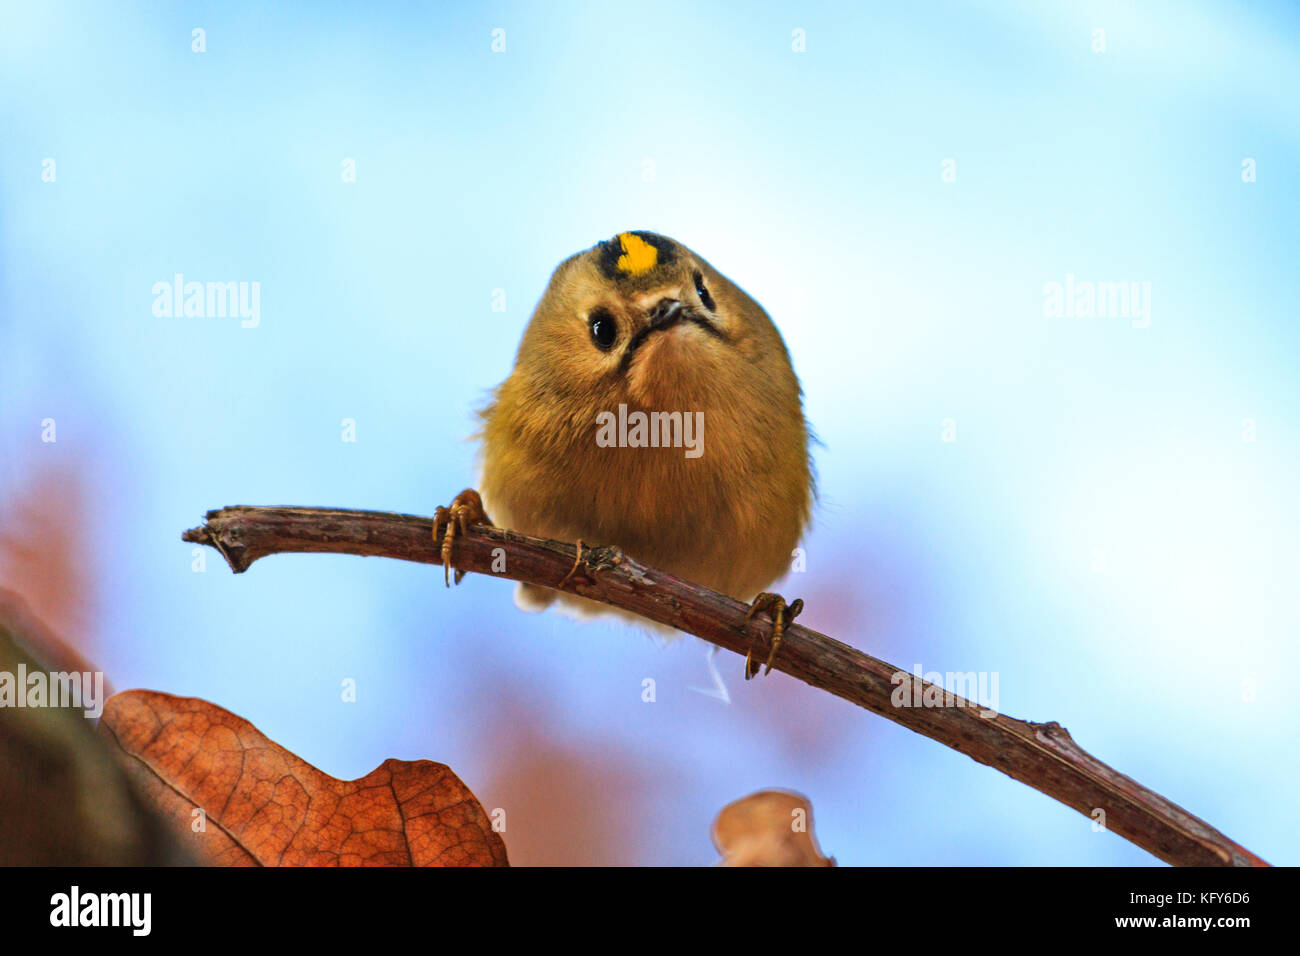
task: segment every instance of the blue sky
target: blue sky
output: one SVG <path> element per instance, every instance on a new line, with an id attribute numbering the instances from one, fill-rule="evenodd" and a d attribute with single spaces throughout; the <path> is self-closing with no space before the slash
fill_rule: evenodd
<path id="1" fill-rule="evenodd" d="M 692 691 L 708 682 L 703 646 L 689 639 L 665 647 L 619 624 L 520 614 L 505 583 L 474 579 L 447 593 L 435 568 L 341 557 L 275 557 L 234 578 L 213 560 L 198 574 L 178 533 L 221 504 L 320 504 L 428 513 L 475 480 L 474 411 L 509 370 L 520 333 L 556 262 L 622 229 L 653 229 L 686 242 L 762 302 L 782 331 L 805 389 L 822 492 L 804 571 L 781 586 L 807 600 L 806 622 L 905 668 L 996 672 L 1005 713 L 1066 724 L 1082 746 L 1277 863 L 1298 863 L 1296 717 L 1287 697 L 1300 660 L 1295 584 L 1300 568 L 1296 281 L 1300 215 L 1297 11 L 1287 4 L 654 4 L 334 5 L 7 3 L 0 15 L 0 396 L 0 495 L 34 467 L 91 467 L 98 601 L 93 645 L 117 687 L 147 687 L 214 700 L 337 777 L 361 776 L 389 756 L 448 762 L 491 808 L 505 793 L 512 713 L 578 760 L 613 760 L 636 781 L 634 809 L 591 802 L 633 845 L 627 863 L 709 863 L 708 823 L 723 804 L 763 785 L 798 789 L 812 800 L 822 847 L 845 864 L 1152 864 L 1153 858 L 1031 790 L 934 743 L 782 677 L 744 685 L 738 659 L 719 659 L 731 706 Z M 154 316 L 152 287 L 179 272 L 194 280 L 259 282 L 261 322 Z M 1073 282 L 1150 284 L 1149 318 L 1048 316 L 1044 287 Z M 342 679 L 358 681 L 358 702 L 339 701 Z M 57 420 L 58 443 L 41 442 L 43 419 Z M 641 702 L 643 678 L 656 678 L 658 701 Z"/>

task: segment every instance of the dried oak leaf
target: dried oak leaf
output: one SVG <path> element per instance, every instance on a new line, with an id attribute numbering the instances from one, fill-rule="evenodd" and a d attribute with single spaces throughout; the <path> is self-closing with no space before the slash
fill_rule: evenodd
<path id="1" fill-rule="evenodd" d="M 197 858 L 216 866 L 479 866 L 508 865 L 504 843 L 476 798 L 447 766 L 429 761 L 388 760 L 362 779 L 343 781 L 327 775 L 262 735 L 251 723 L 207 701 L 139 690 L 120 693 L 107 700 L 99 731 L 121 748 L 127 768 L 142 792 L 169 818 Z"/>
<path id="2" fill-rule="evenodd" d="M 712 835 L 715 846 L 723 855 L 722 866 L 824 867 L 834 866 L 834 859 L 822 857 L 812 832 L 812 809 L 807 799 L 790 791 L 765 790 L 751 794 L 728 805 L 720 811 L 713 825 Z"/>

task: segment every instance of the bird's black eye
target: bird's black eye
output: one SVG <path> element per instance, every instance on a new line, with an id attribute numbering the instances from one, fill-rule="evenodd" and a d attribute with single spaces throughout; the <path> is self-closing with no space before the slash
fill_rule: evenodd
<path id="1" fill-rule="evenodd" d="M 591 312 L 588 318 L 589 329 L 593 342 L 603 351 L 608 351 L 614 344 L 617 337 L 617 324 L 612 314 L 604 308 L 597 308 Z"/>
<path id="2" fill-rule="evenodd" d="M 699 270 L 694 273 L 694 282 L 695 290 L 703 305 L 711 312 L 716 311 L 715 302 L 705 286 L 703 275 Z"/>

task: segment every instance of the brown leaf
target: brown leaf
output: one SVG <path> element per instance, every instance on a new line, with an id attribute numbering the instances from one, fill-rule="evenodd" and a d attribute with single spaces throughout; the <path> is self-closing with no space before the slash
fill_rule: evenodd
<path id="1" fill-rule="evenodd" d="M 766 790 L 757 792 L 727 805 L 719 813 L 713 825 L 713 842 L 723 856 L 722 865 L 734 866 L 826 867 L 834 865 L 834 860 L 821 856 L 812 832 L 812 811 L 810 803 L 800 795 L 784 791 Z"/>
<path id="2" fill-rule="evenodd" d="M 163 865 L 193 863 L 162 817 L 136 791 L 113 753 L 96 733 L 84 697 L 79 704 L 50 696 L 44 706 L 0 706 L 0 866 L 86 866 Z M 33 615 L 18 595 L 0 589 L 0 679 L 19 695 L 25 692 L 23 673 L 94 670 L 79 659 L 70 659 L 67 646 Z"/>
<path id="3" fill-rule="evenodd" d="M 171 820 L 195 855 L 213 865 L 320 866 L 507 866 L 505 845 L 475 797 L 447 766 L 429 761 L 388 760 L 364 778 L 345 782 L 325 774 L 262 735 L 251 723 L 207 701 L 147 691 L 126 691 L 108 699 L 99 730 L 117 743 L 138 786 Z"/>

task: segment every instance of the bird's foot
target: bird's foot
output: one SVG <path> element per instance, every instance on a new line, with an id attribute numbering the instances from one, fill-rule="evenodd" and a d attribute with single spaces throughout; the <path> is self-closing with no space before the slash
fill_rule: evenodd
<path id="1" fill-rule="evenodd" d="M 797 599 L 788 605 L 782 596 L 775 593 L 763 592 L 758 594 L 750 606 L 745 617 L 746 624 L 754 614 L 764 610 L 768 611 L 773 621 L 770 651 L 765 666 L 764 674 L 770 673 L 773 661 L 782 641 L 786 629 L 803 608 L 803 599 Z M 745 679 L 750 680 L 757 672 L 757 668 L 754 664 L 751 653 L 746 656 L 745 671 Z"/>
<path id="2" fill-rule="evenodd" d="M 471 526 L 480 525 L 493 526 L 491 521 L 484 510 L 482 501 L 478 492 L 472 489 L 466 489 L 455 497 L 449 507 L 438 506 L 434 515 L 433 538 L 435 543 L 440 543 L 440 551 L 446 585 L 450 587 L 451 580 L 453 543 L 458 530 L 463 536 Z M 455 580 L 458 585 L 466 572 L 456 569 Z"/>
<path id="3" fill-rule="evenodd" d="M 554 589 L 561 591 L 578 570 L 582 561 L 584 542 L 579 538 L 576 543 L 576 551 L 575 560 L 573 565 L 565 576 Z"/>

